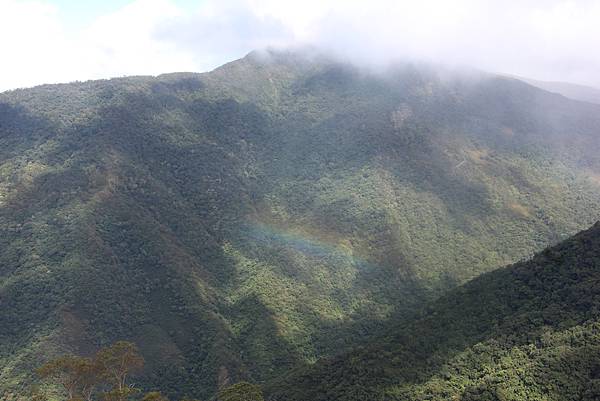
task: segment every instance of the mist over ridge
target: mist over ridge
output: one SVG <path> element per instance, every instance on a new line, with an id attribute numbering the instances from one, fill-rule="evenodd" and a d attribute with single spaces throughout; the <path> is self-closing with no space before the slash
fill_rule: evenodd
<path id="1" fill-rule="evenodd" d="M 595 49 L 600 34 L 596 21 L 600 19 L 600 5 L 593 1 L 537 0 L 500 2 L 492 1 L 458 0 L 451 3 L 439 0 L 409 1 L 374 0 L 367 3 L 356 0 L 297 1 L 253 0 L 209 0 L 201 2 L 178 0 L 136 0 L 105 7 L 84 19 L 67 13 L 68 7 L 50 0 L 42 2 L 2 0 L 2 37 L 18 37 L 19 42 L 4 40 L 5 61 L 4 73 L 0 78 L 0 90 L 50 83 L 134 75 L 154 75 L 177 71 L 208 71 L 256 49 L 271 47 L 315 46 L 332 55 L 342 56 L 359 64 L 381 66 L 395 60 L 411 60 L 461 66 L 549 81 L 571 82 L 600 88 L 600 60 Z"/>

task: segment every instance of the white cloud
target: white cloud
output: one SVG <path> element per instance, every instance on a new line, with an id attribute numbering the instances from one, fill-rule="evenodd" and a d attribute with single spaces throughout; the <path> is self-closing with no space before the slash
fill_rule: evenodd
<path id="1" fill-rule="evenodd" d="M 38 1 L 0 0 L 0 50 L 3 59 L 0 65 L 0 90 L 46 83 L 65 82 L 127 75 L 154 74 L 173 71 L 195 70 L 197 66 L 191 53 L 177 44 L 157 39 L 154 34 L 158 26 L 174 19 L 183 17 L 181 10 L 168 0 L 137 0 L 111 14 L 100 16 L 76 35 L 68 35 L 60 19 L 57 8 Z"/>
<path id="2" fill-rule="evenodd" d="M 0 0 L 0 52 L 2 56 L 0 64 L 0 89 L 30 85 L 34 76 L 38 83 L 44 80 L 69 80 L 69 71 L 58 61 L 70 53 L 64 33 L 57 17 L 57 11 L 54 7 L 38 2 L 19 2 L 12 0 Z"/>
<path id="3" fill-rule="evenodd" d="M 482 0 L 297 0 L 203 0 L 194 11 L 184 11 L 172 0 L 136 0 L 111 14 L 99 16 L 75 35 L 66 33 L 57 9 L 39 0 L 0 0 L 0 90 L 49 82 L 57 82 L 137 74 L 153 74 L 176 71 L 204 71 L 241 56 L 256 48 L 297 44 L 314 44 L 362 63 L 381 64 L 394 59 L 421 59 L 469 66 L 550 80 L 566 80 L 600 86 L 600 54 L 597 50 L 600 38 L 600 2 L 591 0 L 522 0 L 518 1 Z"/>
<path id="4" fill-rule="evenodd" d="M 179 50 L 177 44 L 157 40 L 154 36 L 155 28 L 166 21 L 175 20 L 183 17 L 182 11 L 166 0 L 145 0 L 134 2 L 111 14 L 100 17 L 84 30 L 78 44 L 82 52 L 82 60 L 86 66 L 85 70 L 91 71 L 96 76 L 112 76 L 142 74 L 157 74 L 174 70 L 193 70 L 195 66 L 189 53 Z"/>
<path id="5" fill-rule="evenodd" d="M 411 1 L 399 0 L 341 1 L 334 0 L 329 2 L 333 11 L 314 21 L 310 40 L 358 61 L 377 64 L 388 62 L 393 59 L 423 59 L 437 62 L 464 65 L 495 71 L 517 74 L 551 80 L 568 80 L 591 84 L 600 84 L 600 52 L 596 51 L 600 41 L 600 2 L 594 1 L 531 0 L 511 1 L 456 0 L 450 1 L 427 0 Z"/>
<path id="6" fill-rule="evenodd" d="M 271 46 L 283 46 L 293 43 L 296 39 L 296 35 L 281 19 L 274 16 L 259 13 L 257 8 L 253 7 L 248 2 L 236 1 L 223 2 L 214 1 L 206 3 L 195 13 L 166 21 L 159 25 L 155 32 L 155 38 L 175 44 L 193 57 L 197 67 L 202 70 L 213 68 L 227 61 L 238 58 L 255 49 L 259 49 Z"/>

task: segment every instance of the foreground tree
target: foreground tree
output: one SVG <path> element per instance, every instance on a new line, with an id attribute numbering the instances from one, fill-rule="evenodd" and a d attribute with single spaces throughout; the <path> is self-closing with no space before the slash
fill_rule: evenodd
<path id="1" fill-rule="evenodd" d="M 134 343 L 120 341 L 109 347 L 100 349 L 93 358 L 87 358 L 70 355 L 62 356 L 49 361 L 36 370 L 39 376 L 43 379 L 62 387 L 67 396 L 67 401 L 92 401 L 100 388 L 108 390 L 101 395 L 105 401 L 125 401 L 139 391 L 128 382 L 129 377 L 143 368 L 144 361 Z"/>
<path id="2" fill-rule="evenodd" d="M 142 399 L 142 401 L 170 401 L 167 397 L 162 395 L 161 393 L 157 391 L 152 391 L 154 392 L 150 392 L 146 393 Z"/>
<path id="3" fill-rule="evenodd" d="M 48 396 L 36 386 L 32 386 L 31 393 L 24 399 L 31 401 L 48 401 Z M 16 399 L 20 399 L 19 397 Z"/>
<path id="4" fill-rule="evenodd" d="M 139 353 L 137 346 L 130 342 L 120 341 L 107 348 L 100 349 L 95 358 L 102 371 L 102 375 L 111 386 L 111 390 L 103 394 L 106 401 L 125 401 L 132 395 L 139 391 L 135 388 L 127 383 L 129 376 L 141 370 L 144 365 L 144 359 Z"/>
<path id="5" fill-rule="evenodd" d="M 93 396 L 94 390 L 99 383 L 98 376 L 98 368 L 92 359 L 70 355 L 66 355 L 52 360 L 41 366 L 37 371 L 38 375 L 43 378 L 54 382 L 62 386 L 67 395 L 67 401 L 81 400 L 86 401 L 91 401 Z"/>
<path id="6" fill-rule="evenodd" d="M 246 382 L 240 382 L 225 388 L 219 391 L 218 396 L 218 401 L 264 401 L 263 394 L 261 389 L 258 385 Z"/>
<path id="7" fill-rule="evenodd" d="M 120 341 L 108 347 L 100 349 L 93 358 L 88 358 L 71 355 L 62 356 L 49 361 L 36 370 L 39 376 L 43 379 L 62 388 L 66 394 L 66 401 L 93 401 L 99 399 L 106 401 L 126 401 L 140 391 L 128 382 L 129 378 L 143 368 L 144 360 L 134 343 Z M 256 387 L 260 393 L 259 387 L 246 383 L 240 383 L 224 390 L 225 400 L 230 401 L 239 400 L 262 401 L 262 393 L 258 399 L 252 394 L 256 394 Z M 146 393 L 140 401 L 170 401 L 167 397 L 156 391 Z M 47 396 L 36 388 L 27 399 L 31 401 L 49 401 Z M 250 394 L 253 398 L 232 398 L 237 391 Z M 185 397 L 182 401 L 198 401 Z"/>

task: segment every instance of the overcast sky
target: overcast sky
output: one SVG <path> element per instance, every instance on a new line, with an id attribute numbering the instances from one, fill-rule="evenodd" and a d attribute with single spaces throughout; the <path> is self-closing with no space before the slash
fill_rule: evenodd
<path id="1" fill-rule="evenodd" d="M 207 71 L 256 49 L 310 44 L 369 65 L 382 65 L 394 60 L 414 59 L 466 66 L 546 80 L 562 80 L 600 87 L 600 0 L 565 1 L 561 0 L 437 0 L 305 0 L 299 1 L 269 0 L 0 0 L 0 91 L 46 83 L 64 82 L 129 75 L 156 74 L 178 71 Z"/>

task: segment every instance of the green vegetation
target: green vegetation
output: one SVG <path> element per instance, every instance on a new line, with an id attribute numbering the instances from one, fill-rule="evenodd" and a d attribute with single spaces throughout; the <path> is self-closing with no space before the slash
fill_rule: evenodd
<path id="1" fill-rule="evenodd" d="M 329 357 L 384 333 L 391 321 L 407 323 L 424 304 L 482 273 L 522 259 L 592 224 L 600 214 L 600 146 L 596 138 L 600 125 L 600 106 L 571 101 L 513 80 L 491 76 L 465 77 L 405 64 L 379 75 L 328 60 L 282 53 L 265 58 L 254 54 L 206 74 L 177 74 L 47 86 L 0 93 L 0 399 L 23 393 L 36 378 L 31 372 L 45 361 L 65 354 L 88 355 L 122 338 L 137 344 L 147 363 L 137 382 L 142 391 L 158 389 L 172 400 L 188 395 L 207 400 L 226 384 L 244 381 L 267 383 L 292 368 L 304 369 L 322 357 Z"/>
<path id="2" fill-rule="evenodd" d="M 273 400 L 491 400 L 497 401 L 522 400 L 595 400 L 599 398 L 600 304 L 600 222 L 594 227 L 536 255 L 533 259 L 486 274 L 450 292 L 428 306 L 422 316 L 407 324 L 392 325 L 387 334 L 348 354 L 324 361 L 311 368 L 300 369 L 275 382 L 268 390 Z"/>
<path id="3" fill-rule="evenodd" d="M 246 382 L 241 382 L 225 388 L 218 393 L 218 401 L 264 401 L 263 396 L 261 388 L 257 385 Z"/>
<path id="4" fill-rule="evenodd" d="M 150 392 L 146 393 L 142 399 L 142 401 L 169 401 L 167 397 L 163 396 L 160 392 L 152 391 L 154 392 Z"/>
<path id="5" fill-rule="evenodd" d="M 142 369 L 144 361 L 134 344 L 122 340 L 108 347 L 100 349 L 92 358 L 68 355 L 58 357 L 47 362 L 36 370 L 40 378 L 51 386 L 59 387 L 58 392 L 66 397 L 66 401 L 92 401 L 100 398 L 105 401 L 126 401 L 139 392 L 139 389 L 128 383 L 129 377 Z M 36 397 L 45 400 L 53 398 L 52 394 L 46 394 L 36 389 L 34 392 Z"/>
<path id="6" fill-rule="evenodd" d="M 102 348 L 92 357 L 84 357 L 72 355 L 64 355 L 48 361 L 36 370 L 37 374 L 50 390 L 45 392 L 35 387 L 28 398 L 38 401 L 47 401 L 57 399 L 66 399 L 66 401 L 126 401 L 134 399 L 144 401 L 170 401 L 160 391 L 150 391 L 139 398 L 140 389 L 131 383 L 131 376 L 140 373 L 144 365 L 144 358 L 140 355 L 136 345 L 125 341 L 119 341 L 108 347 Z M 218 401 L 263 401 L 262 389 L 257 385 L 246 382 L 241 382 L 222 388 L 217 395 Z M 185 397 L 181 401 L 195 401 Z"/>

